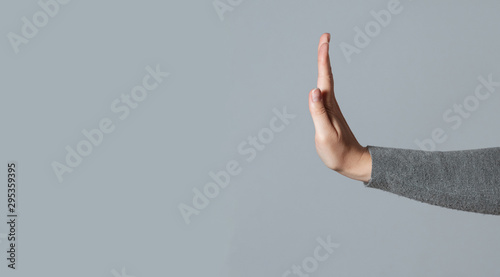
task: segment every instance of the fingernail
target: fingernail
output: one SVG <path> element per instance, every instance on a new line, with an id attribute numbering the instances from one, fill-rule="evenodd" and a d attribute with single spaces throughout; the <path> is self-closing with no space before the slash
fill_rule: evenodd
<path id="1" fill-rule="evenodd" d="M 313 102 L 317 102 L 320 101 L 320 92 L 318 88 L 317 89 L 316 87 L 312 93 L 312 98 Z"/>

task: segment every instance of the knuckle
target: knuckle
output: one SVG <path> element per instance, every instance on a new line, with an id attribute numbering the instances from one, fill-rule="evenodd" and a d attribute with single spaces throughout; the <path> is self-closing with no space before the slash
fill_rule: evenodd
<path id="1" fill-rule="evenodd" d="M 325 107 L 323 106 L 319 107 L 317 107 L 317 108 L 313 110 L 314 115 L 317 116 L 321 116 L 328 113 L 327 112 L 327 111 Z"/>

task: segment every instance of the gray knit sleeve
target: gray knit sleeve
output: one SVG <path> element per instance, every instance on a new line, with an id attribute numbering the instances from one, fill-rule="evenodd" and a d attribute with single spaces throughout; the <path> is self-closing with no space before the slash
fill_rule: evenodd
<path id="1" fill-rule="evenodd" d="M 453 151 L 429 151 L 373 146 L 367 146 L 372 158 L 372 168 L 371 179 L 367 182 L 363 182 L 366 187 L 376 188 L 425 203 L 453 209 L 487 214 L 500 215 L 500 147 Z"/>

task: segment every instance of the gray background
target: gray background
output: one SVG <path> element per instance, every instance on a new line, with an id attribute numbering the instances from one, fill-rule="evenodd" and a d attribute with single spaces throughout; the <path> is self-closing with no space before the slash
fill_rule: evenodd
<path id="1" fill-rule="evenodd" d="M 479 76 L 493 75 L 493 80 L 500 80 L 499 2 L 495 1 L 401 1 L 402 10 L 349 64 L 339 47 L 342 42 L 353 44 L 355 26 L 363 27 L 373 19 L 369 11 L 386 9 L 388 1 L 244 1 L 219 18 L 211 1 L 73 1 L 66 5 L 16 54 L 6 35 L 10 32 L 20 33 L 23 15 L 29 18 L 40 9 L 36 1 L 3 1 L 0 7 L 1 20 L 0 61 L 2 96 L 0 101 L 2 180 L 0 212 L 3 223 L 6 215 L 6 163 L 14 159 L 19 164 L 18 270 L 8 270 L 5 260 L 7 241 L 0 236 L 0 276 L 279 276 L 312 254 L 318 237 L 329 237 L 340 245 L 310 276 L 500 276 L 500 217 L 440 208 L 367 187 L 324 167 L 314 148 L 314 130 L 308 107 L 308 92 L 317 85 L 317 43 L 322 32 L 332 33 L 331 52 L 337 101 L 360 144 L 418 149 L 413 140 L 428 138 L 435 127 L 444 128 L 449 138 L 435 149 L 445 151 L 499 146 L 500 132 L 498 125 L 500 93 L 493 93 L 454 131 L 442 117 L 443 112 L 472 95 Z M 82 129 L 97 128 L 100 118 L 111 117 L 117 128 L 59 184 L 50 163 L 64 161 L 66 144 L 74 147 L 83 138 Z M 239 161 L 243 171 L 187 225 L 183 220 L 177 205 L 191 202 L 194 188 L 201 189 L 210 179 L 208 172 L 222 170 L 230 159 Z M 141 82 L 146 66 L 158 65 L 171 74 L 122 122 L 110 111 L 109 104 Z M 238 144 L 267 127 L 275 109 L 285 108 L 296 117 L 249 163 L 237 150 Z M 1 224 L 0 233 L 7 233 L 6 223 Z"/>

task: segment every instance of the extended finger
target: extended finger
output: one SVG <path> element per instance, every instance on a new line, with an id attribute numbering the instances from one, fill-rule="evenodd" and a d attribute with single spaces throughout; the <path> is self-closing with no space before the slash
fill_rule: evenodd
<path id="1" fill-rule="evenodd" d="M 327 95 L 327 101 L 330 102 L 333 98 L 333 76 L 331 68 L 329 53 L 329 42 L 330 34 L 326 33 L 321 36 L 320 40 L 320 44 L 318 48 L 318 74 L 317 87 L 321 89 L 321 91 Z"/>

